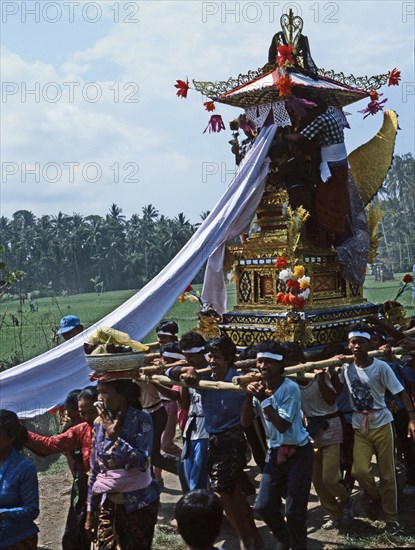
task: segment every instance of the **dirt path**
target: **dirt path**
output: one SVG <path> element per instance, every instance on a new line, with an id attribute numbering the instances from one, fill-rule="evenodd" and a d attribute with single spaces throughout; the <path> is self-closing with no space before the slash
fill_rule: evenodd
<path id="1" fill-rule="evenodd" d="M 406 497 L 400 492 L 401 511 L 399 520 L 408 527 L 405 533 L 408 537 L 390 538 L 384 536 L 376 537 L 377 545 L 371 546 L 366 540 L 380 534 L 384 525 L 382 521 L 371 521 L 364 517 L 363 507 L 365 503 L 364 496 L 356 489 L 353 497 L 354 501 L 355 519 L 348 531 L 340 532 L 336 530 L 324 531 L 321 527 L 325 520 L 325 516 L 314 493 L 310 494 L 308 526 L 308 549 L 313 550 L 324 550 L 351 547 L 350 543 L 346 546 L 347 537 L 365 537 L 365 544 L 357 544 L 353 547 L 375 548 L 380 545 L 384 548 L 413 547 L 415 540 L 415 496 Z M 40 529 L 39 544 L 39 550 L 59 550 L 69 504 L 69 493 L 63 494 L 70 486 L 70 478 L 66 471 L 56 474 L 39 474 L 41 499 L 41 512 L 38 523 Z M 161 505 L 159 513 L 159 525 L 162 526 L 163 536 L 156 537 L 159 542 L 154 543 L 154 550 L 177 550 L 184 547 L 178 543 L 178 538 L 168 534 L 174 532 L 172 524 L 174 505 L 181 496 L 181 492 L 177 477 L 164 472 L 165 488 L 161 495 Z M 225 520 L 220 539 L 216 544 L 228 550 L 240 550 L 235 535 L 229 524 Z M 275 542 L 266 525 L 260 521 L 256 521 L 265 545 L 264 550 L 275 550 Z M 258 486 L 259 477 L 256 467 L 251 466 L 249 473 Z M 400 480 L 401 486 L 404 480 Z"/>

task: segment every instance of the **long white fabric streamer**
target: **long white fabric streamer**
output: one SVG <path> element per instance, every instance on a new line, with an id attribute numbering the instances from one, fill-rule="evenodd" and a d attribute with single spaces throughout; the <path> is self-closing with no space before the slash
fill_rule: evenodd
<path id="1" fill-rule="evenodd" d="M 21 417 L 30 418 L 52 409 L 63 402 L 68 392 L 75 388 L 82 388 L 89 384 L 89 370 L 86 364 L 83 348 L 84 339 L 100 325 L 113 327 L 129 334 L 133 339 L 142 340 L 166 313 L 209 258 L 203 293 L 203 298 L 222 314 L 226 307 L 225 290 L 221 261 L 226 241 L 240 233 L 252 219 L 261 197 L 269 161 L 266 157 L 277 127 L 273 126 L 263 128 L 224 194 L 195 234 L 169 264 L 153 279 L 135 295 L 85 332 L 47 352 L 0 374 L 0 408 L 14 410 Z"/>

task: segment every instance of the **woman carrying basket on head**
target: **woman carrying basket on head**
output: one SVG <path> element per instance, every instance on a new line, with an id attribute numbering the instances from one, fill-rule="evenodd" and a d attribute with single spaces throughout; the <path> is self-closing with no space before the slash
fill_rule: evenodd
<path id="1" fill-rule="evenodd" d="M 98 382 L 98 394 L 100 416 L 94 426 L 95 432 L 91 462 L 91 471 L 88 490 L 88 510 L 85 528 L 90 538 L 97 540 L 98 550 L 150 550 L 156 524 L 159 498 L 159 489 L 150 472 L 150 455 L 152 446 L 153 430 L 151 418 L 149 414 L 141 410 L 139 387 L 130 380 L 117 380 L 106 382 Z"/>

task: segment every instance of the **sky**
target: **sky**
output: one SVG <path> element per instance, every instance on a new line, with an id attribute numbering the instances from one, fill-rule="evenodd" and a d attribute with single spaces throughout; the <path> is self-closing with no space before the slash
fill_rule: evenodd
<path id="1" fill-rule="evenodd" d="M 402 72 L 402 85 L 379 90 L 388 100 L 385 107 L 398 111 L 400 128 L 395 149 L 395 154 L 414 153 L 414 105 L 415 83 L 413 54 L 415 5 L 413 1 L 318 1 L 308 2 L 238 1 L 216 2 L 161 0 L 133 1 L 1 1 L 1 175 L 0 214 L 9 218 L 18 210 L 31 210 L 36 216 L 77 213 L 105 215 L 113 202 L 129 217 L 150 203 L 162 214 L 172 217 L 182 212 L 194 223 L 200 221 L 200 213 L 213 208 L 234 175 L 235 165 L 228 141 L 232 138 L 228 122 L 241 113 L 241 109 L 217 104 L 216 114 L 222 115 L 227 130 L 217 134 L 203 133 L 210 117 L 203 107 L 204 97 L 191 88 L 187 99 L 178 98 L 174 86 L 177 79 L 208 81 L 224 80 L 263 66 L 267 61 L 269 45 L 274 34 L 280 30 L 279 18 L 290 7 L 304 19 L 303 34 L 308 36 L 312 55 L 317 66 L 357 76 L 383 74 L 396 67 Z M 382 125 L 382 114 L 364 118 L 358 111 L 366 107 L 367 99 L 347 107 L 351 129 L 346 131 L 346 145 L 349 152 L 372 138 Z"/>

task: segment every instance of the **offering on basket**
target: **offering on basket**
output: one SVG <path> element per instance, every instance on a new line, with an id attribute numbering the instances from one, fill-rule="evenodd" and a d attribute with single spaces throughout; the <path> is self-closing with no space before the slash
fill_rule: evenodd
<path id="1" fill-rule="evenodd" d="M 129 335 L 118 330 L 102 326 L 88 338 L 84 345 L 84 349 L 88 366 L 93 370 L 97 372 L 114 372 L 134 370 L 142 366 L 144 361 L 145 352 L 148 351 L 149 347 L 137 341 L 132 340 Z"/>

